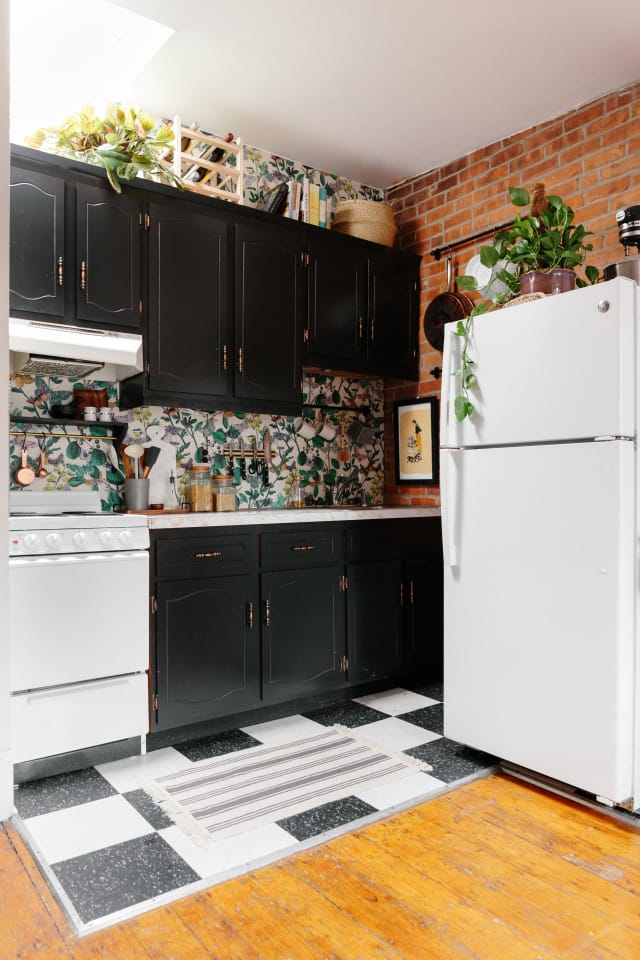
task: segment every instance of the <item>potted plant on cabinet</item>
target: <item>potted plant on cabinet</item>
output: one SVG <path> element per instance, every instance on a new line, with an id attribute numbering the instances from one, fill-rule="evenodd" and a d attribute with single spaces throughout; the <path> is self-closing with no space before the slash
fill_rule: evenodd
<path id="1" fill-rule="evenodd" d="M 585 268 L 586 279 L 576 276 L 575 269 L 583 264 L 592 244 L 585 241 L 591 234 L 583 225 L 574 223 L 574 210 L 557 195 L 545 196 L 544 184 L 536 183 L 531 196 L 524 188 L 508 187 L 511 202 L 517 207 L 531 207 L 527 216 L 516 214 L 513 224 L 495 234 L 493 243 L 480 248 L 480 263 L 491 271 L 490 279 L 480 287 L 475 276 L 465 275 L 456 278 L 460 290 L 482 293 L 469 316 L 457 323 L 455 334 L 462 338 L 461 363 L 453 375 L 460 376 L 460 390 L 455 402 L 455 413 L 459 422 L 472 416 L 475 409 L 469 393 L 479 385 L 469 350 L 473 317 L 505 304 L 513 298 L 527 294 L 543 295 L 559 293 L 598 281 L 599 270 L 591 265 Z"/>
<path id="2" fill-rule="evenodd" d="M 116 104 L 109 104 L 104 118 L 97 116 L 93 107 L 89 106 L 70 116 L 59 127 L 41 128 L 25 140 L 27 145 L 104 167 L 111 185 L 117 193 L 121 193 L 121 180 L 130 180 L 140 175 L 148 179 L 158 179 L 176 186 L 181 186 L 180 182 L 164 159 L 173 144 L 174 134 L 167 125 L 156 126 L 150 116 L 131 107 L 123 108 Z"/>

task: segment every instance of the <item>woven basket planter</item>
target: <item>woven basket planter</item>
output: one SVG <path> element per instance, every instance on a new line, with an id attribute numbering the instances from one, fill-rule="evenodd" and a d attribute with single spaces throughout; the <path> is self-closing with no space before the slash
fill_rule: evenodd
<path id="1" fill-rule="evenodd" d="M 338 200 L 332 223 L 332 229 L 338 232 L 392 247 L 397 232 L 392 207 L 384 202 L 364 200 Z"/>

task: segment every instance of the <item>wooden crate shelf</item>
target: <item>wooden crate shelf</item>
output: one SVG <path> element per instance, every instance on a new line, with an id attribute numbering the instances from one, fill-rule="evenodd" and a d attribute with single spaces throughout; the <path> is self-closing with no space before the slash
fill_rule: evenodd
<path id="1" fill-rule="evenodd" d="M 236 137 L 232 142 L 228 142 L 214 135 L 206 133 L 193 126 L 185 127 L 179 115 L 173 119 L 174 142 L 171 169 L 180 178 L 185 189 L 205 195 L 240 204 L 243 202 L 243 176 L 244 172 L 243 141 Z M 188 176 L 199 169 L 207 170 L 203 178 L 197 181 L 188 180 Z M 210 159 L 217 149 L 224 150 L 223 155 L 215 162 Z M 230 163 L 235 157 L 235 165 Z"/>

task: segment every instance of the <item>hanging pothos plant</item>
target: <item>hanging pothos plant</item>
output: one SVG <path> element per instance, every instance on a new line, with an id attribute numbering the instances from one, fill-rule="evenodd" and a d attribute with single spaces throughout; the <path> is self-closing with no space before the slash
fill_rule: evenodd
<path id="1" fill-rule="evenodd" d="M 106 115 L 102 118 L 97 116 L 93 107 L 89 106 L 70 116 L 58 127 L 41 128 L 25 140 L 28 146 L 81 160 L 104 167 L 111 186 L 118 194 L 122 191 L 121 183 L 140 175 L 147 179 L 157 179 L 176 186 L 182 185 L 164 159 L 173 144 L 173 131 L 166 125 L 156 126 L 151 116 L 132 107 L 124 108 L 112 103 L 108 105 Z"/>
<path id="2" fill-rule="evenodd" d="M 454 332 L 462 341 L 460 365 L 452 374 L 460 378 L 460 388 L 453 404 L 457 421 L 472 417 L 475 408 L 469 392 L 478 387 L 474 361 L 469 352 L 474 317 L 501 306 L 520 293 L 520 275 L 529 270 L 549 271 L 559 268 L 573 270 L 582 264 L 593 245 L 584 241 L 591 234 L 583 226 L 573 223 L 574 211 L 558 196 L 545 196 L 544 184 L 534 184 L 533 197 L 523 188 L 508 187 L 511 202 L 517 207 L 531 206 L 529 215 L 521 217 L 518 213 L 511 226 L 496 233 L 492 245 L 480 247 L 480 263 L 491 271 L 490 279 L 480 290 L 476 277 L 467 275 L 459 276 L 456 282 L 462 291 L 482 293 L 469 315 L 458 322 Z M 586 280 L 578 276 L 575 281 L 579 288 L 598 281 L 599 273 L 597 267 L 587 266 L 585 270 Z"/>

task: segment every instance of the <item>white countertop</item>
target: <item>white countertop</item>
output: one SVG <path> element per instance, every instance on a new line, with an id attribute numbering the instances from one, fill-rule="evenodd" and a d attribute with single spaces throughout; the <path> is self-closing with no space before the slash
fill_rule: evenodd
<path id="1" fill-rule="evenodd" d="M 381 507 L 364 508 L 344 507 L 292 509 L 248 509 L 224 512 L 176 514 L 168 514 L 149 517 L 149 529 L 164 529 L 254 525 L 386 519 L 396 519 L 440 517 L 440 507 Z"/>

